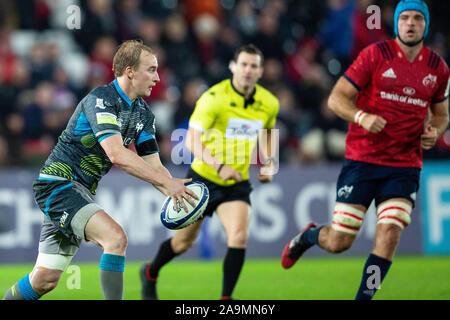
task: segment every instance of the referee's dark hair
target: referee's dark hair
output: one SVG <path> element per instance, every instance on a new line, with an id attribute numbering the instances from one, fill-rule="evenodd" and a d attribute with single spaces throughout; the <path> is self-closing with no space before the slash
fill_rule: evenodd
<path id="1" fill-rule="evenodd" d="M 238 57 L 241 52 L 245 52 L 249 54 L 256 54 L 260 56 L 261 60 L 261 66 L 263 65 L 264 61 L 264 56 L 261 50 L 258 48 L 253 44 L 246 44 L 237 49 L 235 52 L 233 60 L 236 62 L 237 62 Z"/>

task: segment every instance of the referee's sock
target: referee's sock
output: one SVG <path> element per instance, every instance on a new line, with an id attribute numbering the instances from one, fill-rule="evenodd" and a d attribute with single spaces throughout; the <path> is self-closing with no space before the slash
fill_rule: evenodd
<path id="1" fill-rule="evenodd" d="M 100 266 L 100 274 L 101 286 L 105 301 L 106 300 L 123 300 L 123 276 L 125 264 L 125 256 L 116 255 L 112 254 L 107 254 L 103 253 L 101 257 Z"/>
<path id="2" fill-rule="evenodd" d="M 243 266 L 245 258 L 246 248 L 234 248 L 228 247 L 228 249 L 224 260 L 223 267 L 223 280 L 222 295 L 222 299 L 231 298 L 234 289 Z"/>
<path id="3" fill-rule="evenodd" d="M 178 255 L 173 250 L 171 244 L 171 238 L 170 238 L 165 241 L 161 243 L 160 247 L 154 259 L 151 263 L 149 274 L 152 279 L 156 279 L 158 277 L 159 271 L 163 266 L 169 262 L 175 257 Z"/>
<path id="4" fill-rule="evenodd" d="M 392 262 L 388 260 L 378 256 L 371 253 L 368 258 L 364 267 L 361 283 L 359 289 L 355 298 L 355 300 L 371 300 L 375 294 L 377 290 L 381 288 L 381 284 L 389 269 L 392 263 Z"/>
<path id="5" fill-rule="evenodd" d="M 3 300 L 36 300 L 40 298 L 40 295 L 37 294 L 32 287 L 29 278 L 29 274 L 25 276 L 16 283 L 8 290 L 3 298 Z"/>

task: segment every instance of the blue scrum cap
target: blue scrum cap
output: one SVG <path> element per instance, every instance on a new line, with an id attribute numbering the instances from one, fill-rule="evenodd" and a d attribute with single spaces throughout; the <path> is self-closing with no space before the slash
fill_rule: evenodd
<path id="1" fill-rule="evenodd" d="M 424 15 L 426 24 L 423 37 L 424 38 L 427 36 L 429 27 L 430 19 L 429 11 L 427 5 L 424 1 L 420 0 L 401 0 L 397 5 L 395 10 L 394 17 L 394 31 L 396 36 L 398 36 L 398 21 L 400 14 L 404 11 L 409 10 L 413 10 L 421 12 Z"/>

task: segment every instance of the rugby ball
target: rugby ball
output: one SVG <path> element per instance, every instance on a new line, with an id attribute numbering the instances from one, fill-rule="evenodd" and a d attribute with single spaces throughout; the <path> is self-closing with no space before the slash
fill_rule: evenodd
<path id="1" fill-rule="evenodd" d="M 160 216 L 162 224 L 169 229 L 176 230 L 184 228 L 196 221 L 202 216 L 207 206 L 209 198 L 209 191 L 207 187 L 203 182 L 193 181 L 185 184 L 187 188 L 193 191 L 200 200 L 193 199 L 196 206 L 191 206 L 185 199 L 184 202 L 188 209 L 188 213 L 183 209 L 180 203 L 178 203 L 178 210 L 176 210 L 171 197 L 166 198 L 162 206 Z"/>

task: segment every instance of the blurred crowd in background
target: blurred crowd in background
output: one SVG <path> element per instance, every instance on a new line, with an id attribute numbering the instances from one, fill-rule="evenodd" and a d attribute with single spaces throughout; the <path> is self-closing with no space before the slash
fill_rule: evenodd
<path id="1" fill-rule="evenodd" d="M 260 83 L 279 98 L 280 110 L 277 125 L 280 135 L 280 162 L 286 164 L 307 164 L 343 160 L 347 125 L 328 110 L 326 102 L 333 85 L 363 48 L 373 42 L 393 38 L 393 15 L 397 1 L 339 0 L 304 1 L 298 0 L 28 0 L 1 0 L 0 5 L 0 166 L 40 166 L 53 147 L 80 99 L 95 87 L 103 85 L 113 80 L 112 61 L 115 51 L 123 40 L 140 39 L 157 52 L 161 82 L 154 88 L 148 100 L 156 116 L 157 136 L 163 162 L 169 165 L 173 143 L 170 133 L 177 128 L 187 128 L 188 120 L 198 98 L 209 86 L 231 76 L 228 67 L 235 50 L 243 44 L 254 43 L 265 54 L 264 73 Z M 447 20 L 450 13 L 447 1 L 428 0 L 431 16 L 430 33 L 425 43 L 449 62 L 450 35 Z M 450 130 L 448 130 L 433 150 L 426 153 L 425 158 L 450 158 Z M 370 5 L 379 5 L 381 9 L 381 29 L 368 30 L 365 22 L 373 13 L 365 12 Z M 68 29 L 67 20 L 74 11 L 67 10 L 72 4 L 81 9 L 81 29 Z"/>

